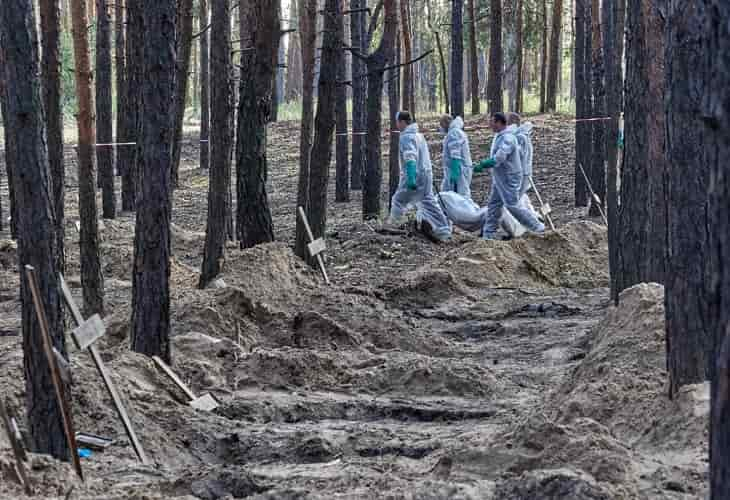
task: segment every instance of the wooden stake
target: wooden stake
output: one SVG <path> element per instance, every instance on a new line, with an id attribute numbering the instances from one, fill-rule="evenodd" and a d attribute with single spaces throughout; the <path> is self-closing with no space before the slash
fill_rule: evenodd
<path id="1" fill-rule="evenodd" d="M 183 391 L 189 400 L 188 402 L 190 406 L 196 409 L 204 411 L 211 411 L 217 408 L 219 405 L 218 401 L 209 393 L 204 394 L 203 396 L 197 397 L 193 392 L 161 358 L 157 356 L 152 356 L 153 360 L 162 371 Z"/>
<path id="2" fill-rule="evenodd" d="M 315 244 L 315 240 L 307 218 L 303 208 L 300 205 L 298 208 L 298 212 L 301 218 L 310 241 L 310 245 L 309 250 L 312 251 L 311 245 Z M 311 255 L 316 258 L 316 259 L 326 283 L 329 285 L 330 281 L 321 255 L 321 250 L 315 254 Z"/>
<path id="3" fill-rule="evenodd" d="M 606 226 L 608 226 L 607 218 L 601 206 L 601 200 L 599 196 L 595 193 L 588 178 L 584 169 L 581 163 L 579 163 L 580 169 L 585 180 L 591 194 L 593 202 L 598 203 L 598 208 L 599 212 L 603 219 Z"/>
<path id="4" fill-rule="evenodd" d="M 87 349 L 111 397 L 118 415 L 121 419 L 127 435 L 140 461 L 146 466 L 150 463 L 134 430 L 125 408 L 107 369 L 95 345 L 92 342 Z M 80 310 L 77 306 L 65 281 L 63 275 L 59 275 L 59 279 L 63 296 L 66 304 L 70 311 L 74 321 L 77 327 L 83 324 L 84 320 Z"/>
<path id="5" fill-rule="evenodd" d="M 549 211 L 545 209 L 545 205 L 531 177 L 530 178 L 531 187 L 534 191 L 539 203 L 541 207 L 541 211 L 543 215 L 549 224 L 552 231 L 555 231 L 555 227 L 549 214 Z"/>
<path id="6" fill-rule="evenodd" d="M 32 295 L 37 317 L 40 327 L 43 347 L 51 372 L 51 377 L 56 395 L 57 400 L 61 413 L 65 436 L 70 450 L 72 462 L 79 478 L 83 481 L 84 480 L 73 429 L 70 410 L 63 385 L 61 380 L 60 371 L 53 350 L 52 340 L 50 336 L 47 318 L 41 298 L 40 289 L 35 274 L 35 270 L 31 265 L 26 265 L 25 269 Z"/>
<path id="7" fill-rule="evenodd" d="M 24 461 L 26 457 L 25 451 L 21 443 L 17 438 L 14 427 L 2 400 L 0 398 L 0 418 L 2 421 L 12 448 L 15 458 L 16 463 L 15 465 L 17 473 L 27 495 L 32 496 L 33 494 L 32 486 L 28 476 Z"/>

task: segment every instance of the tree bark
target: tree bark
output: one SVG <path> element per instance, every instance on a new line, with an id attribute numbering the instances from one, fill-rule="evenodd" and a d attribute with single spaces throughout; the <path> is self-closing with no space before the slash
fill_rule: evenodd
<path id="1" fill-rule="evenodd" d="M 57 267 L 61 273 L 65 266 L 64 244 L 65 234 L 64 208 L 65 194 L 65 175 L 63 137 L 63 115 L 61 97 L 60 20 L 60 8 L 58 0 L 39 0 L 42 35 L 41 39 L 42 47 L 41 64 L 43 80 L 43 95 L 48 151 L 53 197 L 53 207 L 56 237 L 56 251 Z"/>
<path id="2" fill-rule="evenodd" d="M 285 93 L 285 100 L 287 103 L 298 100 L 302 94 L 302 75 L 301 48 L 299 30 L 289 33 L 287 56 L 286 88 Z M 297 13 L 297 0 L 290 0 L 289 24 L 295 26 L 299 17 Z"/>
<path id="3" fill-rule="evenodd" d="M 411 61 L 413 57 L 410 20 L 409 15 L 408 0 L 399 0 L 401 27 L 400 31 L 403 43 L 403 52 L 405 61 Z M 413 79 L 414 79 L 413 65 L 408 65 L 402 68 L 402 109 L 410 110 L 415 121 L 415 113 L 413 110 L 415 102 Z M 463 2 L 463 0 L 453 0 L 459 2 Z"/>
<path id="4" fill-rule="evenodd" d="M 263 0 L 255 0 L 245 12 L 247 23 L 246 29 L 242 29 L 243 46 L 252 49 L 242 52 L 242 67 L 249 69 L 241 77 L 240 96 L 238 112 L 238 130 L 236 150 L 237 190 L 237 225 L 241 240 L 241 248 L 248 248 L 274 240 L 273 225 L 267 197 L 266 186 L 268 166 L 266 151 L 267 125 L 270 118 L 272 103 L 271 83 L 275 75 L 279 41 L 279 21 L 278 10 Z"/>
<path id="5" fill-rule="evenodd" d="M 450 102 L 448 88 L 448 76 L 446 63 L 441 41 L 440 36 L 440 32 L 434 30 L 434 35 L 439 56 L 440 65 L 441 69 L 441 87 L 443 92 L 445 113 L 449 114 L 450 110 Z"/>
<path id="6" fill-rule="evenodd" d="M 368 76 L 367 134 L 366 138 L 367 158 L 365 176 L 363 186 L 363 217 L 366 220 L 380 217 L 381 205 L 380 197 L 382 181 L 381 146 L 381 123 L 382 99 L 385 68 L 388 62 L 392 60 L 398 23 L 398 10 L 395 0 L 384 0 L 383 4 L 384 12 L 384 26 L 382 38 L 376 51 L 369 55 L 366 61 Z"/>
<path id="7" fill-rule="evenodd" d="M 479 87 L 479 76 L 478 71 L 479 67 L 477 50 L 476 29 L 477 24 L 476 13 L 474 4 L 475 0 L 467 0 L 467 8 L 469 12 L 469 57 L 471 62 L 470 66 L 471 74 L 470 82 L 471 92 L 471 115 L 478 115 L 480 112 Z"/>
<path id="8" fill-rule="evenodd" d="M 71 0 L 72 33 L 73 37 L 75 68 L 74 72 L 78 107 L 77 123 L 78 137 L 78 173 L 79 195 L 81 277 L 83 293 L 84 309 L 87 316 L 97 313 L 103 315 L 104 285 L 99 256 L 99 252 L 94 155 L 96 142 L 95 127 L 95 108 L 91 82 L 92 76 L 90 61 L 90 51 L 87 28 L 89 21 L 86 9 L 87 5 L 85 0 Z"/>
<path id="9" fill-rule="evenodd" d="M 96 61 L 96 134 L 97 142 L 103 144 L 113 143 L 112 89 L 111 25 L 107 0 L 97 0 L 97 6 Z M 98 168 L 98 174 L 102 191 L 102 214 L 105 219 L 114 219 L 116 214 L 116 197 L 114 185 L 114 149 L 110 146 L 96 147 L 96 156 Z"/>
<path id="10" fill-rule="evenodd" d="M 524 14 L 524 0 L 518 0 L 516 8 L 517 10 L 516 26 L 517 48 L 517 74 L 516 97 L 516 112 L 521 113 L 523 112 L 523 98 L 524 76 L 524 38 L 523 34 Z"/>
<path id="11" fill-rule="evenodd" d="M 349 154 L 347 100 L 347 86 L 343 83 L 339 83 L 336 87 L 336 184 L 335 201 L 340 202 L 346 202 L 350 200 L 349 187 Z M 338 59 L 336 63 L 337 71 L 337 82 L 343 82 L 347 80 L 347 69 L 345 52 L 341 46 L 337 49 Z M 338 8 L 339 14 L 337 21 L 337 40 L 345 40 L 344 7 L 341 3 Z"/>
<path id="12" fill-rule="evenodd" d="M 210 84 L 209 61 L 209 30 L 204 29 L 208 24 L 208 0 L 200 0 L 200 9 L 199 14 L 201 30 L 205 30 L 200 36 L 200 102 L 201 114 L 200 137 L 200 168 L 204 170 L 209 169 L 210 163 L 209 155 L 210 147 L 209 139 L 210 137 Z"/>
<path id="13" fill-rule="evenodd" d="M 490 28 L 490 48 L 489 71 L 487 95 L 488 111 L 492 113 L 503 110 L 502 85 L 503 61 L 502 34 L 502 0 L 491 0 L 491 9 L 490 13 L 492 22 Z"/>
<path id="14" fill-rule="evenodd" d="M 400 87 L 399 83 L 400 69 L 396 67 L 388 71 L 389 130 L 390 128 L 389 139 L 389 209 L 392 203 L 392 198 L 398 187 L 400 178 L 399 149 L 399 133 L 397 129 L 396 116 L 399 110 L 399 103 L 400 99 L 399 92 Z M 394 51 L 394 65 L 400 64 L 400 51 Z M 396 34 L 396 46 L 398 37 Z"/>
<path id="15" fill-rule="evenodd" d="M 229 69 L 231 65 L 231 43 L 230 26 L 231 18 L 228 0 L 213 0 L 211 20 L 211 96 L 213 105 L 211 111 L 211 164 L 208 197 L 208 211 L 204 255 L 198 287 L 203 288 L 220 273 L 227 234 L 226 217 L 229 211 L 229 188 L 231 176 L 231 157 L 233 129 L 232 102 L 232 92 Z M 251 47 L 247 38 L 242 46 Z M 238 177 L 242 175 L 241 166 L 238 167 Z M 249 51 L 242 56 L 248 59 Z M 245 140 L 239 134 L 239 142 Z M 252 116 L 245 116 L 249 121 Z"/>
<path id="16" fill-rule="evenodd" d="M 318 95 L 314 137 L 310 160 L 310 178 L 308 194 L 307 215 L 314 238 L 324 237 L 326 228 L 327 204 L 327 191 L 332 151 L 332 135 L 335 129 L 335 110 L 337 86 L 337 65 L 345 66 L 342 60 L 341 36 L 343 32 L 341 20 L 342 19 L 341 0 L 325 0 L 323 15 L 323 31 L 320 72 L 318 84 Z M 316 260 L 309 258 L 310 264 L 314 264 Z"/>
<path id="17" fill-rule="evenodd" d="M 554 0 L 553 9 L 552 25 L 550 49 L 546 90 L 546 111 L 551 112 L 556 112 L 557 106 L 558 82 L 562 57 L 561 56 L 561 42 L 562 20 L 563 0 Z"/>
<path id="18" fill-rule="evenodd" d="M 540 113 L 546 113 L 546 99 L 548 55 L 548 25 L 547 4 L 547 0 L 542 0 L 542 34 L 541 55 L 540 78 L 540 105 L 539 109 Z"/>
<path id="19" fill-rule="evenodd" d="M 121 146 L 117 160 L 118 168 L 122 176 L 122 210 L 127 212 L 135 210 L 138 184 L 138 152 L 140 148 L 138 141 L 141 123 L 139 114 L 141 99 L 140 95 L 143 39 L 143 21 L 141 13 L 143 6 L 142 0 L 126 0 L 127 28 L 126 32 L 125 77 L 125 85 L 127 93 L 126 104 L 126 109 L 120 111 L 124 113 L 125 121 L 124 131 L 125 133 L 124 142 L 135 143 L 137 145 Z"/>
<path id="20" fill-rule="evenodd" d="M 170 363 L 170 244 L 172 139 L 174 134 L 173 116 L 170 112 L 174 103 L 176 58 L 175 54 L 176 0 L 158 0 L 154 2 L 144 2 L 143 25 L 144 35 L 141 88 L 141 112 L 144 122 L 140 136 L 141 150 L 139 194 L 137 205 L 132 301 L 131 344 L 133 350 L 150 356 L 157 355 Z"/>
<path id="21" fill-rule="evenodd" d="M 317 10 L 316 0 L 299 0 L 299 27 L 301 46 L 301 56 L 303 73 L 302 110 L 302 117 L 300 125 L 300 166 L 298 179 L 297 206 L 301 206 L 306 210 L 308 197 L 310 173 L 310 153 L 312 145 L 313 114 L 313 94 L 315 58 L 316 30 L 315 18 Z M 307 259 L 307 234 L 299 216 L 295 212 L 296 224 L 296 230 L 295 253 L 302 259 Z M 352 188 L 356 189 L 354 173 L 356 165 L 353 151 L 353 168 Z M 357 106 L 353 101 L 353 114 Z M 355 83 L 353 78 L 353 90 L 355 87 Z M 357 126 L 354 122 L 353 126 L 354 130 Z M 353 63 L 353 73 L 356 67 Z M 353 140 L 353 150 L 356 146 Z"/>
<path id="22" fill-rule="evenodd" d="M 576 119 L 580 121 L 575 124 L 576 149 L 574 173 L 575 181 L 574 185 L 575 207 L 584 207 L 589 205 L 589 191 L 581 167 L 585 170 L 586 174 L 591 167 L 592 146 L 591 141 L 591 122 L 585 121 L 590 116 L 591 98 L 591 84 L 589 70 L 590 46 L 591 48 L 590 32 L 586 29 L 590 24 L 589 0 L 576 0 L 575 7 L 575 45 L 574 49 L 576 92 Z"/>
<path id="23" fill-rule="evenodd" d="M 706 31 L 703 22 L 701 2 L 686 2 L 678 0 L 668 0 L 666 31 L 666 74 L 667 152 L 668 186 L 666 202 L 667 210 L 667 268 L 665 291 L 667 365 L 669 373 L 669 396 L 674 397 L 682 385 L 700 383 L 710 378 L 713 355 L 713 332 L 709 329 L 706 284 L 712 281 L 707 265 L 711 250 L 708 246 L 709 227 L 714 227 L 709 217 L 708 194 L 710 183 L 710 166 L 702 161 L 704 149 L 703 125 L 697 111 L 702 108 L 703 75 L 696 66 L 703 58 L 703 36 Z"/>
<path id="24" fill-rule="evenodd" d="M 664 276 L 666 233 L 665 180 L 666 168 L 664 148 L 665 134 L 663 113 L 656 114 L 654 110 L 663 108 L 664 69 L 663 64 L 663 23 L 661 15 L 652 0 L 630 0 L 628 4 L 626 60 L 627 66 L 624 161 L 622 167 L 619 219 L 619 235 L 617 281 L 617 292 L 641 282 L 653 281 L 663 284 Z"/>
<path id="25" fill-rule="evenodd" d="M 13 134 L 6 124 L 8 109 L 5 76 L 2 69 L 5 65 L 5 60 L 2 47 L 0 45 L 0 106 L 3 118 L 3 124 L 5 152 L 5 160 L 6 174 L 8 185 L 9 200 L 10 230 L 12 240 L 17 239 L 17 226 L 18 216 L 14 185 L 14 167 L 11 160 L 16 157 L 14 151 Z"/>
<path id="26" fill-rule="evenodd" d="M 177 188 L 179 184 L 179 169 L 182 146 L 184 118 L 188 93 L 189 73 L 192 48 L 193 24 L 193 0 L 180 0 L 177 21 L 177 40 L 176 53 L 177 57 L 176 72 L 176 89 L 173 113 L 175 125 L 172 148 L 172 187 Z"/>
<path id="27" fill-rule="evenodd" d="M 367 86 L 367 79 L 364 75 L 366 67 L 362 60 L 353 56 L 351 65 L 352 83 L 352 134 L 353 132 L 350 173 L 351 177 L 350 182 L 352 190 L 361 190 L 366 156 L 365 142 L 366 118 L 365 114 Z M 350 25 L 351 47 L 363 54 L 368 53 L 366 15 L 363 11 L 350 14 Z M 367 0 L 350 0 L 350 10 L 357 10 L 367 8 Z"/>
<path id="28" fill-rule="evenodd" d="M 126 50 L 125 23 L 125 6 L 126 0 L 115 0 L 114 4 L 115 38 L 115 70 L 116 92 L 116 142 L 124 142 L 126 135 L 125 129 L 126 121 L 124 113 L 128 106 L 126 102 L 128 96 L 128 92 L 126 88 L 126 67 L 125 54 Z M 111 150 L 115 153 L 117 162 L 116 166 L 117 168 L 116 175 L 121 175 L 119 160 L 121 154 L 119 145 Z"/>
<path id="29" fill-rule="evenodd" d="M 591 117 L 596 118 L 602 118 L 606 116 L 606 93 L 604 85 L 603 42 L 601 30 L 600 11 L 599 0 L 591 0 L 592 38 L 592 92 L 593 100 Z M 600 203 L 594 199 L 590 201 L 589 216 L 599 216 L 605 206 L 606 188 L 606 152 L 605 145 L 606 125 L 604 121 L 593 121 L 592 126 L 592 160 L 590 169 L 588 173 L 593 191 L 600 199 Z"/>
<path id="30" fill-rule="evenodd" d="M 59 293 L 56 244 L 48 154 L 45 136 L 38 47 L 38 39 L 31 0 L 5 0 L 0 3 L 0 44 L 3 48 L 5 59 L 2 68 L 6 85 L 5 90 L 4 128 L 12 137 L 12 147 L 6 150 L 7 162 L 17 169 L 13 186 L 17 196 L 18 260 L 21 283 L 22 323 L 27 418 L 31 452 L 50 454 L 57 458 L 68 460 L 70 456 L 63 430 L 61 415 L 56 399 L 47 360 L 44 353 L 41 332 L 24 266 L 31 265 L 36 270 L 52 343 L 65 356 L 63 317 Z"/>
<path id="31" fill-rule="evenodd" d="M 454 116 L 464 116 L 464 80 L 463 76 L 464 72 L 463 49 L 463 0 L 452 0 L 451 52 L 451 111 Z M 406 54 L 406 62 L 411 60 Z"/>

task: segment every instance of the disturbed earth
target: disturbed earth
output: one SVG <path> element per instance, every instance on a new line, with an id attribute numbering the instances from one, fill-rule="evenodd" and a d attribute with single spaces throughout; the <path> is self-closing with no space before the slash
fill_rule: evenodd
<path id="1" fill-rule="evenodd" d="M 553 208 L 557 232 L 502 242 L 487 242 L 470 233 L 457 232 L 452 242 L 436 245 L 419 235 L 411 224 L 384 232 L 378 224 L 360 221 L 361 193 L 353 191 L 350 203 L 329 203 L 326 262 L 333 285 L 293 255 L 298 144 L 297 123 L 273 124 L 269 134 L 270 176 L 268 188 L 277 241 L 245 251 L 229 244 L 221 276 L 205 290 L 196 289 L 205 232 L 207 173 L 199 171 L 195 146 L 184 148 L 180 188 L 174 193 L 172 283 L 173 368 L 198 396 L 210 392 L 221 404 L 214 412 L 203 412 L 187 405 L 185 396 L 147 357 L 128 351 L 134 214 L 125 214 L 101 224 L 101 253 L 106 289 L 106 335 L 98 344 L 152 465 L 139 464 L 90 357 L 67 341 L 72 379 L 72 407 L 75 429 L 115 439 L 112 446 L 81 460 L 87 480 L 79 483 L 70 465 L 32 453 L 27 464 L 37 498 L 82 499 L 382 499 L 694 499 L 706 496 L 708 386 L 686 386 L 674 401 L 668 401 L 664 354 L 663 288 L 643 283 L 623 292 L 618 308 L 609 304 L 606 230 L 600 219 L 588 219 L 585 208 L 573 208 L 573 124 L 565 118 L 535 115 L 535 179 Z M 16 250 L 6 230 L 0 237 L 0 393 L 24 428 L 24 390 Z M 67 161 L 67 281 L 80 302 L 76 172 L 71 149 Z M 26 498 L 14 472 L 8 442 L 0 434 L 0 498 Z M 490 135 L 479 120 L 467 120 L 474 156 L 481 157 Z M 440 148 L 434 119 L 424 123 L 440 182 Z M 485 203 L 490 176 L 481 174 L 472 185 L 475 201 Z M 2 203 L 7 208 L 7 187 L 3 178 Z"/>

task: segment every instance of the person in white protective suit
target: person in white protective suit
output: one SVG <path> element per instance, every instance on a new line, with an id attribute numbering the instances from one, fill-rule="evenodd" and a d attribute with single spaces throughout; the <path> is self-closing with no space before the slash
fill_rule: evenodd
<path id="1" fill-rule="evenodd" d="M 417 210 L 416 218 L 424 233 L 436 240 L 443 241 L 450 239 L 451 235 L 451 227 L 433 191 L 433 180 L 432 165 L 428 148 L 425 138 L 419 132 L 418 125 L 412 121 L 409 111 L 399 111 L 396 116 L 396 123 L 400 133 L 399 145 L 400 175 L 399 185 L 391 200 L 390 222 L 394 222 L 402 218 L 408 209 L 414 206 Z"/>
<path id="2" fill-rule="evenodd" d="M 453 191 L 466 198 L 471 198 L 470 184 L 472 179 L 473 169 L 468 137 L 464 131 L 464 123 L 461 117 L 452 118 L 452 115 L 445 114 L 440 117 L 440 130 L 445 136 L 443 142 L 442 158 L 443 166 L 443 179 L 441 187 L 442 192 Z"/>
<path id="3" fill-rule="evenodd" d="M 535 233 L 544 233 L 545 227 L 537 218 L 534 213 L 520 204 L 521 192 L 523 180 L 523 170 L 520 159 L 520 150 L 516 135 L 517 127 L 513 125 L 508 127 L 506 116 L 500 112 L 496 112 L 492 117 L 491 126 L 496 135 L 493 141 L 489 159 L 481 161 L 475 170 L 480 171 L 485 168 L 493 168 L 492 183 L 482 235 L 484 239 L 495 239 L 504 208 L 521 224 L 529 231 Z"/>
<path id="4" fill-rule="evenodd" d="M 516 125 L 516 136 L 520 149 L 520 159 L 523 170 L 523 174 L 520 203 L 526 208 L 532 211 L 540 220 L 540 216 L 535 210 L 527 193 L 532 189 L 533 161 L 533 154 L 534 150 L 531 137 L 533 126 L 530 122 L 521 125 L 521 116 L 517 113 L 511 112 L 506 114 L 508 126 Z"/>

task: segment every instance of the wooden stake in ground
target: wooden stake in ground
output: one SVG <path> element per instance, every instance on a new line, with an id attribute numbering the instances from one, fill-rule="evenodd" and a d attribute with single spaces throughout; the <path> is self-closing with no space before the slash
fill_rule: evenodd
<path id="1" fill-rule="evenodd" d="M 111 397 L 118 415 L 122 421 L 127 435 L 138 457 L 143 464 L 148 465 L 149 461 L 133 428 L 125 408 L 107 369 L 96 347 L 93 342 L 104 335 L 104 327 L 99 315 L 92 316 L 88 321 L 84 321 L 83 317 L 73 298 L 69 289 L 62 275 L 60 275 L 59 280 L 64 299 L 77 327 L 74 331 L 73 338 L 79 349 L 87 349 Z"/>
<path id="2" fill-rule="evenodd" d="M 40 289 L 35 274 L 34 268 L 27 264 L 25 268 L 34 303 L 43 341 L 43 348 L 50 367 L 51 376 L 62 418 L 65 436 L 71 453 L 71 459 L 75 469 L 80 479 L 84 480 L 75 439 L 69 406 L 61 379 L 60 371 L 54 351 L 49 331 L 47 319 L 41 298 Z"/>
<path id="3" fill-rule="evenodd" d="M 15 465 L 16 471 L 20 480 L 24 487 L 26 494 L 30 496 L 33 495 L 33 491 L 27 472 L 24 461 L 27 458 L 21 442 L 17 438 L 12 422 L 1 398 L 0 400 L 0 419 L 2 422 L 14 453 L 16 463 Z"/>
<path id="4" fill-rule="evenodd" d="M 530 178 L 530 183 L 533 190 L 534 191 L 540 205 L 540 211 L 547 221 L 551 229 L 551 230 L 555 231 L 555 227 L 549 214 L 551 211 L 549 204 L 544 203 L 531 177 Z"/>
<path id="5" fill-rule="evenodd" d="M 602 203 L 600 197 L 595 193 L 583 167 L 579 162 L 579 166 L 588 188 L 590 192 L 592 198 L 592 202 L 597 204 L 598 209 L 603 219 L 606 226 L 608 226 L 608 222 L 605 213 L 602 208 L 601 203 Z"/>
<path id="6" fill-rule="evenodd" d="M 304 226 L 310 242 L 307 248 L 311 256 L 315 257 L 326 282 L 329 286 L 330 282 L 321 254 L 326 248 L 324 241 L 322 238 L 315 240 L 305 213 L 302 207 L 298 206 L 298 212 Z"/>
<path id="7" fill-rule="evenodd" d="M 183 391 L 189 400 L 188 404 L 192 407 L 204 411 L 212 411 L 220 405 L 211 394 L 207 393 L 202 396 L 198 397 L 191 390 L 163 360 L 157 356 L 153 356 L 153 360 L 162 371 Z"/>

